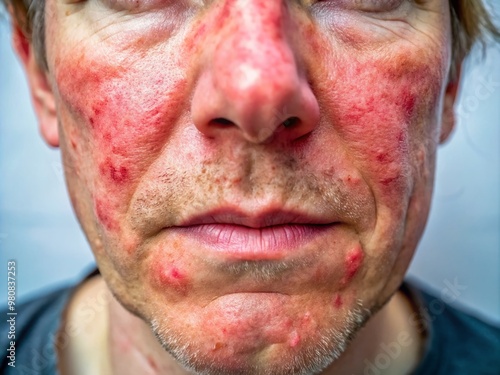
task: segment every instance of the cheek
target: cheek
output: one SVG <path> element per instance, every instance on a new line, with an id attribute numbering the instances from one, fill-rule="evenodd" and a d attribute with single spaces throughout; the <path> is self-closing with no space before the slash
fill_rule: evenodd
<path id="1" fill-rule="evenodd" d="M 414 56 L 414 61 L 409 52 L 405 55 L 397 55 L 391 60 L 373 60 L 353 63 L 355 58 L 340 64 L 338 81 L 343 83 L 330 89 L 332 101 L 327 104 L 327 111 L 345 145 L 350 157 L 374 190 L 387 198 L 401 196 L 411 189 L 412 180 L 413 146 L 421 144 L 434 136 L 433 127 L 436 127 L 436 111 L 439 107 L 441 90 L 443 83 L 443 62 L 423 56 Z"/>
<path id="2" fill-rule="evenodd" d="M 105 229 L 115 232 L 119 227 L 120 213 L 124 213 L 131 195 L 142 174 L 156 158 L 178 122 L 185 98 L 186 82 L 176 70 L 166 72 L 161 61 L 153 56 L 145 57 L 138 66 L 131 64 L 127 68 L 115 63 L 108 58 L 104 59 L 100 56 L 94 56 L 76 51 L 74 55 L 61 57 L 55 71 L 60 97 L 69 116 L 69 121 L 65 121 L 64 125 L 70 136 L 70 149 L 84 153 L 78 157 L 86 161 L 89 176 L 85 176 L 92 189 L 91 195 L 94 201 L 95 216 Z M 109 51 L 107 56 L 120 56 L 115 52 Z M 133 55 L 129 61 L 135 61 Z M 151 72 L 162 72 L 157 74 Z"/>

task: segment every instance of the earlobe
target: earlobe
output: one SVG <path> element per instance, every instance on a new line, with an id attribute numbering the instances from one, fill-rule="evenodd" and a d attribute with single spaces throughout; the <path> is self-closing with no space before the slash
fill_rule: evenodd
<path id="1" fill-rule="evenodd" d="M 34 108 L 38 121 L 41 133 L 46 142 L 53 147 L 59 147 L 59 140 L 58 123 L 54 96 L 50 85 L 47 79 L 47 73 L 44 69 L 40 67 L 36 59 L 32 43 L 28 39 L 24 33 L 17 24 L 14 24 L 12 30 L 12 38 L 13 46 L 24 68 L 29 85 Z"/>
<path id="2" fill-rule="evenodd" d="M 439 143 L 442 144 L 446 142 L 449 138 L 456 125 L 455 105 L 459 88 L 460 77 L 460 73 L 461 67 L 458 67 L 457 77 L 449 82 L 446 88 L 443 104 L 443 108 L 441 128 Z"/>

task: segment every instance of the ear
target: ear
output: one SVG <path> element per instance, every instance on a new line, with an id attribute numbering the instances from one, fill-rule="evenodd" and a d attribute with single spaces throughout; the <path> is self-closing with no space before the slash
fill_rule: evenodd
<path id="1" fill-rule="evenodd" d="M 461 69 L 461 64 L 457 69 L 457 73 L 455 78 L 450 79 L 447 85 L 444 98 L 443 105 L 442 122 L 441 126 L 440 139 L 440 144 L 445 143 L 449 138 L 455 126 L 456 121 L 455 110 L 455 105 L 459 88 L 460 83 Z"/>
<path id="2" fill-rule="evenodd" d="M 54 96 L 47 78 L 47 73 L 44 69 L 40 67 L 36 60 L 33 45 L 20 28 L 14 21 L 12 28 L 12 41 L 14 49 L 22 64 L 26 74 L 31 94 L 32 101 L 39 124 L 41 133 L 46 142 L 51 146 L 58 148 L 59 144 L 58 123 Z"/>

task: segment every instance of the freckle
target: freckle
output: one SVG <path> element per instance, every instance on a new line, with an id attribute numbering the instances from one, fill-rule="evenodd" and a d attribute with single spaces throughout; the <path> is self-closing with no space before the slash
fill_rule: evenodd
<path id="1" fill-rule="evenodd" d="M 212 350 L 215 351 L 216 351 L 224 347 L 224 344 L 220 342 L 216 342 L 213 347 Z"/>
<path id="2" fill-rule="evenodd" d="M 342 296 L 339 294 L 338 294 L 334 297 L 333 302 L 334 306 L 337 308 L 341 308 L 343 304 Z"/>

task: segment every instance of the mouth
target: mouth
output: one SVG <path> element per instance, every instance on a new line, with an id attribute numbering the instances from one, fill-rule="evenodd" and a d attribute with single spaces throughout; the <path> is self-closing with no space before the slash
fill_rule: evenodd
<path id="1" fill-rule="evenodd" d="M 236 211 L 220 210 L 214 213 L 214 211 L 185 220 L 179 226 L 170 228 L 176 231 L 183 237 L 201 245 L 205 248 L 210 250 L 213 256 L 220 257 L 228 261 L 256 261 L 279 260 L 289 257 L 333 228 L 337 222 L 326 218 L 317 217 L 299 212 L 273 211 L 262 214 L 252 215 Z"/>

